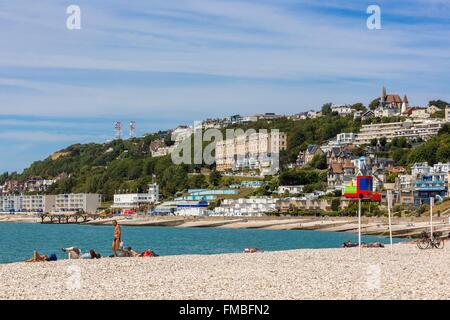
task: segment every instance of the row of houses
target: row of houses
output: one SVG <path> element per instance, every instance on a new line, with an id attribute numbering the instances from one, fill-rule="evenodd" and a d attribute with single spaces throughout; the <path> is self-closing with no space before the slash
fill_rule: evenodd
<path id="1" fill-rule="evenodd" d="M 65 173 L 62 173 L 54 178 L 44 178 L 37 176 L 30 176 L 24 181 L 13 179 L 7 181 L 2 185 L 0 185 L 0 195 L 27 193 L 40 193 L 48 191 L 49 188 L 58 181 L 69 177 L 69 175 Z"/>
<path id="2" fill-rule="evenodd" d="M 267 213 L 288 213 L 293 211 L 291 210 L 318 211 L 332 211 L 332 199 L 306 199 L 302 197 L 285 197 L 281 198 L 265 197 L 249 197 L 251 198 L 229 199 L 223 200 L 220 206 L 216 207 L 213 212 L 211 212 L 212 215 L 233 216 L 261 216 Z M 342 208 L 349 204 L 345 201 L 339 202 L 339 207 Z"/>
<path id="3" fill-rule="evenodd" d="M 318 210 L 329 211 L 332 207 L 332 200 L 328 199 L 308 199 L 291 197 L 289 198 L 277 198 L 266 196 L 262 197 L 255 197 L 232 199 L 226 199 L 222 200 L 220 205 L 211 210 L 209 208 L 208 202 L 204 200 L 179 203 L 167 203 L 156 210 L 159 213 L 164 212 L 175 215 L 184 216 L 204 216 L 208 215 L 213 216 L 261 216 L 265 214 L 277 212 L 282 213 L 288 213 L 294 209 L 307 210 Z"/>

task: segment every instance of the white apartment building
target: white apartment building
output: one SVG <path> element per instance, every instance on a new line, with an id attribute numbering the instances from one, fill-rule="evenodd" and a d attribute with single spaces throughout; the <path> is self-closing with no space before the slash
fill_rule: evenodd
<path id="1" fill-rule="evenodd" d="M 60 194 L 56 196 L 55 207 L 55 212 L 72 212 L 83 211 L 87 213 L 95 213 L 101 204 L 101 196 L 97 194 L 83 194 Z"/>
<path id="2" fill-rule="evenodd" d="M 175 146 L 162 146 L 164 147 L 159 147 L 157 150 L 151 151 L 151 156 L 154 157 L 160 157 L 168 155 L 174 150 Z"/>
<path id="3" fill-rule="evenodd" d="M 153 204 L 159 202 L 159 188 L 158 184 L 154 183 L 149 185 L 148 192 L 146 193 L 122 194 L 114 194 L 114 201 L 113 208 L 122 209 L 136 209 L 143 205 Z"/>
<path id="4" fill-rule="evenodd" d="M 332 112 L 337 112 L 340 116 L 344 116 L 351 115 L 355 110 L 352 109 L 350 105 L 332 105 L 331 108 Z"/>
<path id="5" fill-rule="evenodd" d="M 56 196 L 52 195 L 11 195 L 7 196 L 0 196 L 0 211 L 3 212 L 48 212 L 52 211 L 55 207 L 55 202 Z"/>
<path id="6" fill-rule="evenodd" d="M 414 197 L 413 193 L 414 187 L 414 181 L 415 181 L 413 176 L 412 174 L 410 175 L 399 175 L 397 179 L 398 193 L 398 200 L 401 204 L 412 205 L 414 204 Z"/>
<path id="7" fill-rule="evenodd" d="M 409 139 L 414 139 L 421 138 L 425 140 L 437 134 L 444 124 L 444 121 L 436 119 L 409 119 L 403 122 L 383 123 L 364 125 L 362 126 L 360 132 L 356 138 L 356 144 L 360 145 L 365 144 L 369 144 L 373 139 L 377 139 L 384 137 L 389 141 L 397 137 L 403 137 Z"/>
<path id="8" fill-rule="evenodd" d="M 353 144 L 356 140 L 357 135 L 354 133 L 341 133 L 336 136 L 336 141 L 338 145 L 340 145 Z"/>
<path id="9" fill-rule="evenodd" d="M 216 142 L 216 166 L 218 171 L 222 171 L 239 170 L 247 168 L 252 169 L 260 169 L 262 175 L 268 174 L 272 174 L 271 169 L 278 171 L 278 159 L 280 151 L 287 149 L 287 134 L 276 131 L 274 132 L 264 132 L 240 135 L 236 137 Z"/>
<path id="10" fill-rule="evenodd" d="M 412 110 L 411 113 L 410 117 L 412 118 L 416 118 L 425 119 L 430 118 L 431 115 L 428 112 L 426 108 L 416 108 Z"/>
<path id="11" fill-rule="evenodd" d="M 217 215 L 232 216 L 261 216 L 265 213 L 272 212 L 276 211 L 277 199 L 266 197 L 252 197 L 247 199 L 243 198 L 237 199 L 227 199 L 223 200 L 220 206 L 215 208 L 213 212 Z"/>
<path id="12" fill-rule="evenodd" d="M 278 194 L 282 194 L 286 193 L 294 195 L 295 194 L 302 194 L 304 190 L 304 186 L 302 185 L 298 185 L 294 186 L 279 186 L 277 192 Z"/>
<path id="13" fill-rule="evenodd" d="M 390 117 L 394 116 L 399 115 L 399 113 L 397 109 L 389 108 L 378 108 L 374 110 L 374 113 L 375 117 L 382 117 L 380 118 L 386 117 Z"/>
<path id="14" fill-rule="evenodd" d="M 414 179 L 421 176 L 425 175 L 429 175 L 433 171 L 433 167 L 429 166 L 428 163 L 429 162 L 423 162 L 419 163 L 415 163 L 412 167 L 411 170 L 412 176 Z"/>

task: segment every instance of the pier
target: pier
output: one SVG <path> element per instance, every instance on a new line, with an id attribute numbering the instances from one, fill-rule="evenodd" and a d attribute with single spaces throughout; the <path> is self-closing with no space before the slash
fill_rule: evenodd
<path id="1" fill-rule="evenodd" d="M 72 224 L 85 223 L 89 221 L 93 221 L 93 220 L 110 218 L 113 214 L 100 213 L 96 214 L 80 213 L 42 213 L 37 216 L 41 219 L 41 224 Z"/>

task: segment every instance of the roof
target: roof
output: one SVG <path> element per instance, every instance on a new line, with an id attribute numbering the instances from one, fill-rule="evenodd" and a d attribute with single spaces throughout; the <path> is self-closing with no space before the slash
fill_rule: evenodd
<path id="1" fill-rule="evenodd" d="M 319 147 L 318 145 L 309 145 L 307 148 L 306 152 L 309 154 L 314 154 L 318 151 Z"/>
<path id="2" fill-rule="evenodd" d="M 355 167 L 351 161 L 346 161 L 343 166 L 345 169 L 355 168 Z"/>
<path id="3" fill-rule="evenodd" d="M 330 168 L 333 173 L 343 173 L 343 169 L 342 164 L 338 163 L 332 163 L 330 167 L 332 168 Z"/>
<path id="4" fill-rule="evenodd" d="M 402 100 L 399 95 L 395 94 L 396 95 L 392 95 L 388 94 L 389 95 L 386 95 L 385 99 L 386 103 L 402 103 Z"/>
<path id="5" fill-rule="evenodd" d="M 406 110 L 402 113 L 405 114 L 411 114 L 412 112 L 415 108 L 413 107 L 410 107 L 406 108 Z"/>

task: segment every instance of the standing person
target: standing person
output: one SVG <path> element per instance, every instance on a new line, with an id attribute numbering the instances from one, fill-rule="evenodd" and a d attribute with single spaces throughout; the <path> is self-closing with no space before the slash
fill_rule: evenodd
<path id="1" fill-rule="evenodd" d="M 114 229 L 114 239 L 112 243 L 112 245 L 113 257 L 117 257 L 117 251 L 120 245 L 121 239 L 121 230 L 120 226 L 116 220 L 113 220 L 112 225 L 113 223 Z"/>

